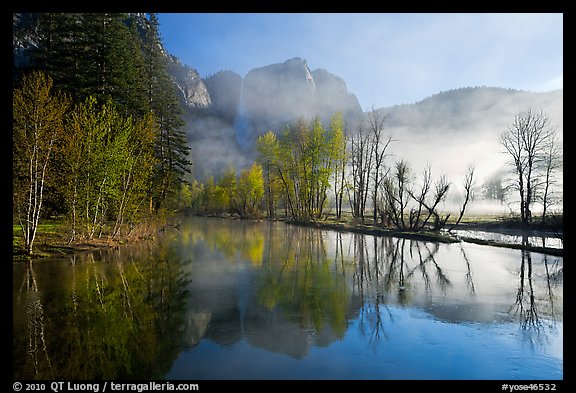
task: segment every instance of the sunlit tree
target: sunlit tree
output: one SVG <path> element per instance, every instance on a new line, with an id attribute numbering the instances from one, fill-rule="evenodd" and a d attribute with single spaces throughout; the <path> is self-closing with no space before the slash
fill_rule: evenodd
<path id="1" fill-rule="evenodd" d="M 274 167 L 276 164 L 277 150 L 279 146 L 277 136 L 272 131 L 268 131 L 267 133 L 259 137 L 256 142 L 256 148 L 258 152 L 258 162 L 262 165 L 264 180 L 264 187 L 265 191 L 264 195 L 266 202 L 267 214 L 269 218 L 275 217 L 276 201 L 275 185 L 279 183 Z"/>
<path id="2" fill-rule="evenodd" d="M 72 227 L 72 241 L 79 234 L 88 239 L 101 234 L 103 224 L 110 219 L 114 220 L 113 236 L 117 235 L 125 222 L 132 224 L 139 220 L 150 193 L 149 186 L 155 165 L 154 144 L 156 124 L 151 114 L 135 121 L 131 116 L 126 117 L 119 113 L 115 104 L 110 101 L 102 106 L 98 105 L 94 97 L 90 97 L 78 105 L 70 115 L 69 129 L 64 147 L 69 175 L 68 197 Z"/>
<path id="3" fill-rule="evenodd" d="M 264 183 L 263 179 L 262 168 L 260 164 L 254 163 L 250 168 L 242 171 L 231 199 L 232 209 L 242 217 L 254 217 L 259 215 L 259 206 L 262 200 L 264 193 Z"/>
<path id="4" fill-rule="evenodd" d="M 65 95 L 52 91 L 53 80 L 43 72 L 36 71 L 23 77 L 22 86 L 14 90 L 13 95 L 13 199 L 16 216 L 22 230 L 26 251 L 31 254 L 43 206 L 44 194 L 48 173 L 51 169 L 54 148 L 64 129 L 64 117 L 71 100 Z"/>
<path id="5" fill-rule="evenodd" d="M 331 143 L 330 148 L 332 152 L 334 161 L 334 170 L 332 175 L 333 179 L 333 184 L 334 200 L 336 212 L 336 218 L 340 220 L 342 213 L 342 207 L 344 194 L 346 183 L 346 171 L 349 155 L 347 149 L 347 138 L 343 116 L 341 112 L 337 112 L 332 115 L 329 130 Z"/>

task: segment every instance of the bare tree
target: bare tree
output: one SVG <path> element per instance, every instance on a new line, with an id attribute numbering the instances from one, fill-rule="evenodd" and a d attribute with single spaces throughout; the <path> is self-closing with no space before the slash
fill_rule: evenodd
<path id="1" fill-rule="evenodd" d="M 474 182 L 474 173 L 475 169 L 473 166 L 469 166 L 465 176 L 464 183 L 465 197 L 457 220 L 453 226 L 448 230 L 449 232 L 455 228 L 459 224 L 463 217 L 468 203 L 473 197 L 472 193 L 472 189 Z"/>
<path id="2" fill-rule="evenodd" d="M 431 179 L 431 167 L 432 166 L 428 165 L 423 169 L 422 182 L 418 195 L 410 191 L 410 195 L 417 203 L 417 207 L 410 210 L 409 218 L 409 222 L 410 228 L 416 228 L 418 225 L 427 196 L 432 184 Z"/>
<path id="3" fill-rule="evenodd" d="M 350 155 L 352 175 L 352 195 L 348 194 L 351 206 L 353 217 L 364 222 L 365 216 L 366 203 L 370 186 L 370 176 L 373 166 L 373 159 L 371 139 L 371 133 L 360 125 L 356 134 L 350 137 Z M 350 189 L 347 190 L 350 194 Z"/>
<path id="4" fill-rule="evenodd" d="M 394 165 L 394 172 L 385 176 L 382 187 L 383 201 L 380 213 L 384 221 L 388 222 L 399 228 L 406 228 L 405 213 L 409 200 L 411 180 L 411 169 L 408 163 L 403 158 Z"/>
<path id="5" fill-rule="evenodd" d="M 383 134 L 384 123 L 388 116 L 382 114 L 373 108 L 368 114 L 368 126 L 371 137 L 371 145 L 370 150 L 373 157 L 372 180 L 373 221 L 376 223 L 378 218 L 377 203 L 380 186 L 385 176 L 384 160 L 386 156 L 387 149 L 391 142 L 393 141 L 392 136 L 385 137 Z"/>
<path id="6" fill-rule="evenodd" d="M 531 205 L 536 199 L 538 169 L 542 167 L 541 163 L 546 155 L 547 149 L 556 132 L 551 126 L 549 117 L 541 111 L 537 112 L 529 108 L 527 111 L 518 113 L 515 117 L 513 123 L 500 136 L 500 141 L 511 158 L 511 162 L 516 179 L 513 187 L 519 192 L 520 200 L 520 212 L 523 225 L 528 225 L 532 217 Z"/>
<path id="7" fill-rule="evenodd" d="M 550 139 L 543 156 L 542 165 L 543 174 L 541 187 L 543 188 L 540 199 L 543 206 L 541 224 L 545 225 L 548 208 L 557 202 L 552 190 L 558 183 L 554 173 L 562 169 L 563 163 L 563 158 L 562 145 L 559 141 L 557 135 L 553 135 Z"/>
<path id="8" fill-rule="evenodd" d="M 432 199 L 432 203 L 423 202 L 423 206 L 427 209 L 428 213 L 426 218 L 421 225 L 420 229 L 424 229 L 431 217 L 434 217 L 434 224 L 431 230 L 439 230 L 443 228 L 450 215 L 451 214 L 446 215 L 445 217 L 441 217 L 440 213 L 438 213 L 437 208 L 440 203 L 446 199 L 449 190 L 451 185 L 445 175 L 443 175 L 434 183 L 434 194 Z"/>

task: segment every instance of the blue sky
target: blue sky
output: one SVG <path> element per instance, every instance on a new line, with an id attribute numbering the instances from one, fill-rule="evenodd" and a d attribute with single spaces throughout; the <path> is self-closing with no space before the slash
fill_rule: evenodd
<path id="1" fill-rule="evenodd" d="M 167 50 L 205 77 L 224 69 L 232 70 L 243 76 L 251 69 L 297 57 L 305 58 L 310 69 L 323 68 L 343 78 L 350 92 L 356 94 L 363 109 L 377 108 L 419 101 L 434 94 L 451 89 L 470 86 L 491 86 L 532 91 L 548 91 L 563 88 L 563 13 L 382 13 L 378 14 L 340 13 L 321 14 L 317 13 L 244 13 L 228 14 L 178 13 L 174 14 L 160 13 L 159 17 L 161 37 Z"/>

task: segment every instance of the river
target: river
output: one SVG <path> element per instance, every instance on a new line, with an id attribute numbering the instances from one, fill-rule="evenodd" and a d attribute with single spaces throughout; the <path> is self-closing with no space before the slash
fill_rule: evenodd
<path id="1" fill-rule="evenodd" d="M 280 222 L 261 222 L 191 217 L 182 220 L 179 226 L 150 241 L 142 241 L 114 249 L 13 264 L 13 367 L 15 380 L 46 379 L 168 380 L 239 379 L 517 380 L 562 380 L 563 374 L 563 257 L 469 243 L 444 244 L 389 237 L 379 237 L 288 225 Z"/>

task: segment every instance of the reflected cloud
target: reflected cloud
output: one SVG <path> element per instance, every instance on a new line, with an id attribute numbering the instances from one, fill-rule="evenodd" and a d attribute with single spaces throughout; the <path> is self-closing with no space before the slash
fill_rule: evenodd
<path id="1" fill-rule="evenodd" d="M 272 222 L 237 221 L 217 219 L 193 218 L 181 223 L 181 228 L 153 241 L 96 253 L 79 254 L 70 258 L 14 265 L 14 376 L 18 379 L 160 378 L 167 372 L 180 353 L 198 350 L 206 340 L 228 349 L 236 348 L 241 342 L 295 359 L 305 359 L 314 347 L 333 347 L 339 340 L 344 346 L 351 335 L 374 349 L 396 345 L 400 326 L 423 327 L 417 320 L 428 319 L 438 326 L 477 326 L 483 332 L 496 326 L 518 326 L 522 342 L 532 349 L 548 345 L 562 319 L 563 257 L 469 244 L 441 244 L 408 239 L 329 231 Z"/>

